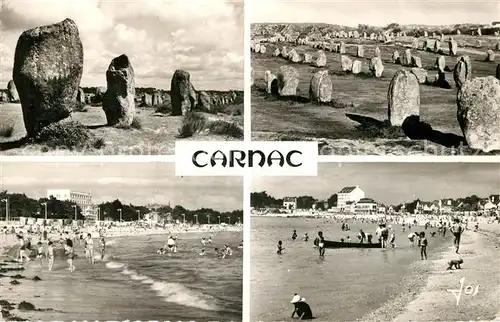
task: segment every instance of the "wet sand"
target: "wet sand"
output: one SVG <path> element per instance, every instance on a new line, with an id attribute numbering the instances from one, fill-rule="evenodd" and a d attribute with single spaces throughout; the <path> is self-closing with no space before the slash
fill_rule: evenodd
<path id="1" fill-rule="evenodd" d="M 455 254 L 452 244 L 435 260 L 421 261 L 413 264 L 417 278 L 406 279 L 404 283 L 408 291 L 396 296 L 382 307 L 359 320 L 366 321 L 433 321 L 440 320 L 455 321 L 472 320 L 487 321 L 500 320 L 500 285 L 499 281 L 500 273 L 500 224 L 483 225 L 478 231 L 468 230 L 463 234 L 459 254 Z M 475 287 L 480 285 L 476 296 L 466 295 L 463 291 L 458 306 L 455 296 L 446 290 L 459 290 L 461 278 L 465 278 L 463 290 L 469 285 Z M 446 270 L 448 260 L 462 258 L 464 262 L 461 270 Z"/>

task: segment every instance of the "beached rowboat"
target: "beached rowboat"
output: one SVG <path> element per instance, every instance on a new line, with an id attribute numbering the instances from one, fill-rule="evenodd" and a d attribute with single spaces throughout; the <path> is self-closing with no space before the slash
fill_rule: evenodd
<path id="1" fill-rule="evenodd" d="M 381 243 L 359 243 L 345 242 L 329 241 L 325 240 L 324 243 L 324 247 L 327 248 L 382 248 L 382 247 Z"/>

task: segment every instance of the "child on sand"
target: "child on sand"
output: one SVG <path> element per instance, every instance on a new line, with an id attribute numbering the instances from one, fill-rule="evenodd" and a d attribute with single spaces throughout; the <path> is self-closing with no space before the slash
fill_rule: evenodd
<path id="1" fill-rule="evenodd" d="M 49 241 L 48 246 L 47 256 L 48 260 L 48 265 L 49 271 L 52 271 L 54 260 L 54 252 L 53 245 L 52 241 Z"/>
<path id="2" fill-rule="evenodd" d="M 428 243 L 424 232 L 421 232 L 420 235 L 420 240 L 419 244 L 421 251 L 421 259 L 423 260 L 425 256 L 425 259 L 427 259 L 427 257 L 426 248 L 428 244 Z"/>
<path id="3" fill-rule="evenodd" d="M 42 243 L 39 241 L 37 244 L 38 248 L 37 251 L 36 260 L 37 258 L 40 262 L 40 265 L 43 269 L 43 250 Z"/>
<path id="4" fill-rule="evenodd" d="M 283 250 L 285 249 L 282 247 L 282 242 L 280 239 L 278 242 L 277 249 L 278 247 L 277 254 L 280 254 L 281 255 Z"/>

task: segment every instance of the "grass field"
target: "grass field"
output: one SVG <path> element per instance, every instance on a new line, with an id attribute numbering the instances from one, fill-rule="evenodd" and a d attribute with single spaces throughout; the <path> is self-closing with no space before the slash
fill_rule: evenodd
<path id="1" fill-rule="evenodd" d="M 390 82 L 397 70 L 405 67 L 392 63 L 392 52 L 397 49 L 402 57 L 406 46 L 411 44 L 411 37 L 396 39 L 395 43 L 387 44 L 361 39 L 342 39 L 346 44 L 347 55 L 352 59 L 358 59 L 363 63 L 362 73 L 358 75 L 346 74 L 341 70 L 340 53 L 326 52 L 328 70 L 333 82 L 332 105 L 319 105 L 308 101 L 310 79 L 315 71 L 322 69 L 306 64 L 290 62 L 280 57 L 272 57 L 276 47 L 296 48 L 299 53 L 309 52 L 314 54 L 317 50 L 309 46 L 288 43 L 266 44 L 267 50 L 265 54 L 252 53 L 252 65 L 254 76 L 254 83 L 251 94 L 252 118 L 252 140 L 319 140 L 320 154 L 353 155 L 462 155 L 481 154 L 461 144 L 463 137 L 457 119 L 456 90 L 452 72 L 446 72 L 446 79 L 451 85 L 452 89 L 444 89 L 427 85 L 420 85 L 420 119 L 433 127 L 432 135 L 422 140 L 410 140 L 401 132 L 386 133 L 371 126 L 387 119 L 387 93 Z M 486 50 L 493 49 L 498 37 L 481 36 L 482 48 L 474 47 L 475 41 L 473 36 L 453 36 L 459 44 L 458 55 L 468 55 L 471 59 L 473 77 L 495 75 L 496 67 L 500 60 L 497 56 L 496 62 L 485 62 Z M 277 74 L 279 66 L 290 65 L 298 70 L 300 77 L 297 98 L 279 99 L 265 93 L 264 74 L 267 69 Z M 373 57 L 376 46 L 380 47 L 384 68 L 383 76 L 378 79 L 368 75 L 369 60 Z M 438 54 L 412 49 L 412 55 L 421 57 L 423 67 L 432 78 L 437 72 L 435 62 Z M 356 44 L 364 44 L 364 58 L 356 58 Z M 457 58 L 446 56 L 446 66 L 453 71 Z M 444 52 L 448 53 L 447 35 L 441 45 Z M 422 47 L 423 39 L 419 40 Z M 335 39 L 336 44 L 341 39 Z"/>
<path id="2" fill-rule="evenodd" d="M 13 126 L 13 133 L 8 137 L 0 137 L 0 155 L 7 155 L 102 155 L 173 155 L 176 140 L 194 140 L 215 141 L 240 140 L 228 135 L 215 135 L 206 131 L 187 138 L 179 138 L 179 130 L 183 122 L 183 116 L 170 116 L 155 112 L 155 108 L 136 108 L 137 116 L 142 127 L 141 129 L 123 129 L 112 127 L 107 127 L 105 114 L 100 106 L 86 106 L 87 112 L 73 112 L 71 118 L 87 126 L 96 137 L 104 139 L 105 145 L 102 149 L 76 150 L 71 151 L 67 149 L 55 150 L 47 150 L 45 146 L 40 144 L 26 143 L 25 137 L 26 133 L 20 104 L 7 103 L 0 105 L 2 116 L 1 125 Z M 217 118 L 236 123 L 243 128 L 243 104 L 226 106 L 226 114 L 218 114 Z"/>

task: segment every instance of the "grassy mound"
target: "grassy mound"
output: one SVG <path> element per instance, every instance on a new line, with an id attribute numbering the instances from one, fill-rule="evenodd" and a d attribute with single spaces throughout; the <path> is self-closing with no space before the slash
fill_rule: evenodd
<path id="1" fill-rule="evenodd" d="M 244 133 L 243 130 L 237 123 L 228 121 L 221 119 L 215 119 L 209 118 L 205 115 L 201 113 L 195 112 L 188 112 L 183 119 L 181 127 L 179 130 L 179 138 L 186 138 L 205 131 L 209 133 L 217 135 L 228 136 L 236 138 L 243 138 Z"/>
<path id="2" fill-rule="evenodd" d="M 104 147 L 105 141 L 101 138 L 96 138 L 95 136 L 89 129 L 79 122 L 63 120 L 62 121 L 55 123 L 43 128 L 37 136 L 31 139 L 31 143 L 42 144 L 51 149 L 64 148 L 71 150 L 80 150 L 92 148 L 97 149 Z"/>

